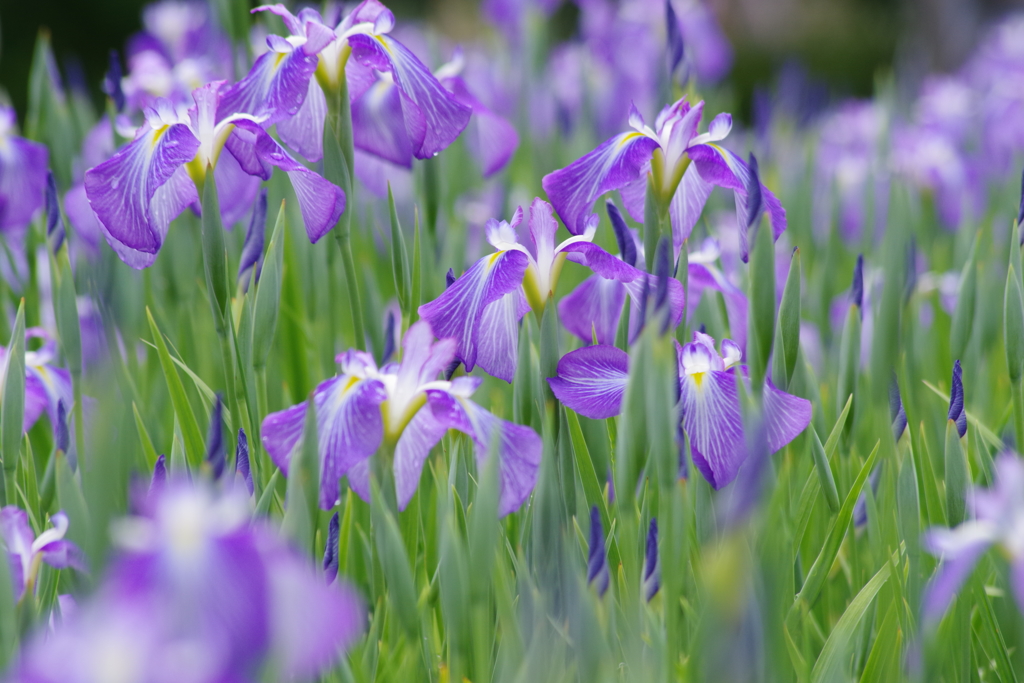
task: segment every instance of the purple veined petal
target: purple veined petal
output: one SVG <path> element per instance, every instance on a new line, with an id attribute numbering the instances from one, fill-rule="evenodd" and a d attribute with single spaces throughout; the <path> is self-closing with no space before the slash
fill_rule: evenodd
<path id="1" fill-rule="evenodd" d="M 0 534 L 9 553 L 13 556 L 18 557 L 20 562 L 26 565 L 25 569 L 27 572 L 32 553 L 32 547 L 35 537 L 28 521 L 27 513 L 16 506 L 10 505 L 0 509 Z"/>
<path id="2" fill-rule="evenodd" d="M 489 255 L 479 260 L 436 299 L 419 307 L 419 315 L 430 323 L 435 335 L 441 338 L 453 338 L 457 340 L 457 356 L 466 366 L 467 371 L 472 371 L 478 361 L 482 336 L 491 332 L 483 327 L 482 320 L 487 306 L 520 287 L 530 258 L 524 253 L 515 249 Z"/>
<path id="3" fill-rule="evenodd" d="M 236 123 L 236 129 L 226 144 L 230 152 L 235 156 L 243 170 L 249 173 L 258 174 L 265 179 L 270 176 L 259 173 L 257 164 L 263 168 L 264 174 L 269 166 L 276 166 L 287 173 L 297 196 L 307 235 L 314 244 L 336 224 L 346 205 L 345 193 L 338 187 L 296 161 L 256 123 L 239 119 Z"/>
<path id="4" fill-rule="evenodd" d="M 349 92 L 350 101 L 354 101 L 358 99 L 378 81 L 377 71 L 371 66 L 365 65 L 353 59 L 349 59 L 346 64 L 345 69 L 345 77 Z"/>
<path id="5" fill-rule="evenodd" d="M 350 468 L 346 475 L 348 479 L 350 488 L 359 495 L 362 500 L 369 503 L 371 497 L 370 474 L 370 461 L 368 460 L 361 460 Z"/>
<path id="6" fill-rule="evenodd" d="M 635 179 L 624 184 L 618 188 L 625 208 L 627 212 L 633 220 L 643 224 L 644 216 L 644 209 L 646 198 L 647 179 L 650 165 L 646 163 L 642 165 L 640 173 Z"/>
<path id="7" fill-rule="evenodd" d="M 629 357 L 625 351 L 609 345 L 599 345 L 580 348 L 565 355 L 559 360 L 556 377 L 546 379 L 557 399 L 576 412 L 592 419 L 605 419 L 619 414 L 628 376 Z"/>
<path id="8" fill-rule="evenodd" d="M 27 227 L 33 216 L 43 205 L 49 159 L 47 148 L 40 144 L 10 134 L 0 147 L 0 232 L 5 233 Z"/>
<path id="9" fill-rule="evenodd" d="M 412 168 L 413 144 L 406 127 L 401 91 L 394 82 L 383 79 L 378 81 L 361 96 L 352 102 L 353 143 L 358 149 L 405 168 Z"/>
<path id="10" fill-rule="evenodd" d="M 272 647 L 270 656 L 283 678 L 304 680 L 315 677 L 318 672 L 336 661 L 365 629 L 366 609 L 356 592 L 342 582 L 328 584 L 315 574 L 307 563 L 295 555 L 279 552 L 267 562 L 268 618 Z"/>
<path id="11" fill-rule="evenodd" d="M 71 376 L 67 370 L 46 365 L 26 365 L 26 421 L 28 417 L 29 378 L 32 378 L 33 401 L 37 400 L 38 392 L 37 386 L 41 388 L 46 400 L 45 409 L 52 425 L 56 425 L 58 421 L 58 406 L 61 401 L 66 407 L 74 404 Z"/>
<path id="12" fill-rule="evenodd" d="M 378 448 L 383 438 L 383 422 L 379 407 L 387 397 L 383 384 L 379 380 L 343 375 L 323 381 L 314 392 L 318 429 L 319 451 L 321 462 L 321 485 L 320 504 L 322 509 L 330 509 L 337 501 L 339 495 L 338 482 L 356 463 L 370 457 Z M 270 414 L 264 419 L 261 430 L 261 439 L 272 460 L 287 474 L 290 459 L 301 438 L 305 418 L 306 404 L 302 403 L 280 412 Z"/>
<path id="13" fill-rule="evenodd" d="M 217 112 L 217 121 L 233 114 L 241 113 L 265 118 L 264 125 L 269 126 L 295 114 L 300 110 L 309 90 L 309 82 L 318 64 L 318 55 L 308 54 L 303 49 L 293 49 L 289 52 L 269 51 L 258 57 L 246 76 L 226 89 L 222 94 Z"/>
<path id="14" fill-rule="evenodd" d="M 455 344 L 453 339 L 443 339 L 434 344 L 434 334 L 428 321 L 422 320 L 411 325 L 402 341 L 403 357 L 395 375 L 395 385 L 390 398 L 408 398 L 418 392 L 421 386 L 436 379 L 455 357 Z"/>
<path id="15" fill-rule="evenodd" d="M 49 395 L 41 378 L 32 373 L 26 373 L 25 384 L 25 399 L 23 421 L 23 431 L 27 433 L 47 409 L 49 404 Z"/>
<path id="16" fill-rule="evenodd" d="M 225 229 L 230 230 L 234 225 L 250 215 L 261 185 L 260 178 L 246 173 L 233 155 L 229 153 L 220 155 L 218 162 L 214 169 L 214 178 L 218 192 L 218 197 L 222 223 Z"/>
<path id="17" fill-rule="evenodd" d="M 134 267 L 141 267 L 130 262 L 131 252 L 139 252 L 136 262 L 145 261 L 147 255 L 155 255 L 162 244 L 169 222 L 198 196 L 182 165 L 194 158 L 199 148 L 199 141 L 185 124 L 173 124 L 156 129 L 149 129 L 108 160 L 87 172 L 85 178 L 86 193 L 93 211 L 103 227 L 106 239 L 121 258 Z M 181 203 L 188 194 L 187 185 L 192 185 L 191 202 Z M 160 192 L 163 187 L 173 180 L 174 185 Z"/>
<path id="18" fill-rule="evenodd" d="M 698 263 L 688 263 L 688 295 L 687 314 L 691 320 L 705 290 L 722 292 L 729 320 L 730 337 L 738 343 L 741 348 L 745 348 L 747 333 L 747 315 L 748 301 L 744 292 L 738 287 L 729 282 L 717 268 Z"/>
<path id="19" fill-rule="evenodd" d="M 323 157 L 323 133 L 327 110 L 326 97 L 316 79 L 310 78 L 307 94 L 300 108 L 294 115 L 280 120 L 277 124 L 277 131 L 283 142 L 310 162 L 318 162 Z"/>
<path id="20" fill-rule="evenodd" d="M 395 485 L 399 510 L 404 510 L 413 496 L 420 480 L 423 465 L 429 455 L 430 451 L 441 439 L 450 427 L 441 416 L 436 415 L 430 405 L 424 405 L 417 412 L 405 428 L 395 447 L 394 464 Z"/>
<path id="21" fill-rule="evenodd" d="M 974 528 L 965 529 L 971 522 L 952 530 L 943 528 L 935 528 L 926 533 L 925 544 L 932 551 L 945 544 L 945 537 L 961 536 L 957 539 L 955 551 L 945 553 L 942 563 L 936 573 L 925 588 L 922 598 L 922 620 L 926 623 L 935 623 L 940 619 L 956 593 L 974 568 L 981 555 L 992 545 L 992 540 L 987 533 L 973 533 Z"/>
<path id="22" fill-rule="evenodd" d="M 702 178 L 695 164 L 691 164 L 684 174 L 682 179 L 673 196 L 670 205 L 670 213 L 673 241 L 674 263 L 678 262 L 681 249 L 684 241 L 688 239 L 694 227 L 699 220 L 708 199 L 714 186 Z"/>
<path id="23" fill-rule="evenodd" d="M 658 143 L 654 140 L 635 131 L 621 134 L 607 140 L 591 152 L 564 168 L 545 175 L 541 185 L 571 234 L 581 234 L 591 213 L 594 201 L 603 193 L 621 188 L 636 180 Z"/>
<path id="24" fill-rule="evenodd" d="M 84 184 L 77 184 L 70 188 L 64 197 L 64 209 L 75 235 L 94 253 L 98 250 L 102 236 L 102 228 L 89 203 L 87 198 Z"/>
<path id="25" fill-rule="evenodd" d="M 479 325 L 477 364 L 490 375 L 511 383 L 517 366 L 518 354 L 519 321 L 531 310 L 521 286 L 484 307 Z"/>
<path id="26" fill-rule="evenodd" d="M 764 426 L 769 447 L 772 453 L 779 451 L 804 431 L 809 424 L 812 416 L 812 407 L 810 402 L 805 399 L 791 395 L 776 388 L 771 381 L 767 378 L 764 395 Z"/>
<path id="27" fill-rule="evenodd" d="M 444 390 L 428 390 L 428 402 L 438 419 L 453 428 L 470 435 L 475 444 L 478 468 L 482 470 L 486 465 L 486 460 L 494 441 L 500 461 L 500 488 L 499 515 L 504 516 L 520 508 L 532 491 L 536 483 L 542 451 L 542 441 L 533 429 L 502 420 L 467 398 L 458 397 Z"/>
<path id="28" fill-rule="evenodd" d="M 347 40 L 352 48 L 351 58 L 373 67 L 382 72 L 389 72 L 403 93 L 402 104 L 406 126 L 412 146 L 414 156 L 421 159 L 432 157 L 451 144 L 468 124 L 471 116 L 471 109 L 457 101 L 438 81 L 416 56 L 403 45 L 388 35 L 353 35 Z"/>
<path id="29" fill-rule="evenodd" d="M 625 287 L 620 282 L 593 275 L 586 279 L 569 294 L 562 298 L 558 305 L 559 317 L 564 327 L 586 343 L 591 343 L 595 332 L 599 344 L 610 345 L 614 343 L 626 295 Z"/>
<path id="30" fill-rule="evenodd" d="M 694 464 L 717 491 L 734 479 L 746 455 L 745 438 L 734 371 L 709 370 L 692 374 L 682 373 L 680 380 L 683 427 L 689 437 Z"/>

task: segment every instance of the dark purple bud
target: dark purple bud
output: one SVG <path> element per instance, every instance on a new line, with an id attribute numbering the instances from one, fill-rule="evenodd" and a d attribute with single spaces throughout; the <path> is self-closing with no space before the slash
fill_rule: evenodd
<path id="1" fill-rule="evenodd" d="M 155 492 L 160 490 L 164 485 L 167 479 L 166 458 L 164 454 L 160 454 L 154 466 L 149 492 L 151 496 Z"/>
<path id="2" fill-rule="evenodd" d="M 598 507 L 594 505 L 591 510 L 591 521 L 587 579 L 589 585 L 593 585 L 599 596 L 603 596 L 608 589 L 610 577 L 606 554 L 605 542 L 601 518 Z"/>
<path id="3" fill-rule="evenodd" d="M 853 515 L 855 527 L 859 528 L 864 526 L 867 521 L 867 504 L 866 491 L 862 491 L 855 506 Z M 872 472 L 869 479 L 872 495 L 877 495 L 882 469 L 879 464 Z"/>
<path id="4" fill-rule="evenodd" d="M 642 593 L 645 600 L 649 602 L 660 589 L 660 562 L 658 554 L 658 530 L 656 518 L 652 517 L 647 535 L 645 557 L 642 576 Z"/>
<path id="5" fill-rule="evenodd" d="M 265 241 L 265 232 L 267 209 L 267 191 L 265 187 L 260 193 L 254 207 L 249 226 L 246 233 L 239 264 L 238 281 L 242 283 L 244 290 L 247 291 L 251 283 L 258 281 L 262 266 L 263 253 Z M 251 280 L 248 276 L 250 272 L 254 274 Z"/>
<path id="6" fill-rule="evenodd" d="M 664 321 L 662 335 L 666 331 L 671 318 L 668 306 L 669 281 L 672 276 L 672 259 L 670 255 L 670 246 L 667 238 L 662 236 L 656 249 L 655 262 L 655 274 L 657 278 L 656 284 L 654 308 L 656 312 L 664 313 Z"/>
<path id="7" fill-rule="evenodd" d="M 395 326 L 396 322 L 393 310 L 389 310 L 387 314 L 387 319 L 385 327 L 385 332 L 384 345 L 381 362 L 381 366 L 389 362 L 395 351 Z"/>
<path id="8" fill-rule="evenodd" d="M 222 419 L 223 409 L 223 401 L 220 393 L 218 393 L 211 415 L 206 441 L 206 452 L 205 461 L 209 464 L 214 480 L 218 480 L 223 473 L 226 461 L 226 456 L 223 432 L 223 423 Z"/>
<path id="9" fill-rule="evenodd" d="M 235 472 L 242 477 L 245 483 L 249 494 L 252 496 L 254 492 L 254 484 L 250 469 L 249 450 L 247 436 L 243 429 L 239 428 L 238 435 L 235 458 Z"/>
<path id="10" fill-rule="evenodd" d="M 70 445 L 70 441 L 66 408 L 63 401 L 59 399 L 57 409 L 57 422 L 54 426 L 55 436 L 56 448 L 62 452 L 67 453 Z"/>
<path id="11" fill-rule="evenodd" d="M 456 359 L 451 362 L 444 372 L 445 381 L 450 381 L 452 377 L 462 362 Z"/>
<path id="12" fill-rule="evenodd" d="M 952 377 L 952 384 L 949 410 L 946 418 L 955 421 L 958 433 L 961 438 L 965 435 L 967 427 L 967 422 L 966 413 L 964 405 L 964 392 L 962 380 L 962 369 L 960 361 L 956 360 L 954 366 Z"/>
<path id="13" fill-rule="evenodd" d="M 898 441 L 907 426 L 907 417 L 902 402 L 897 379 L 894 372 L 890 381 L 889 393 L 889 399 L 890 417 L 894 439 Z"/>
<path id="14" fill-rule="evenodd" d="M 47 226 L 47 238 L 52 252 L 56 255 L 65 240 L 66 233 L 58 199 L 56 183 L 52 171 L 48 171 L 45 195 L 45 206 Z"/>
<path id="15" fill-rule="evenodd" d="M 747 196 L 747 212 L 746 221 L 748 229 L 755 224 L 763 211 L 763 200 L 757 160 L 755 156 L 751 153 L 748 158 L 749 175 L 746 181 L 746 185 L 745 189 Z"/>
<path id="16" fill-rule="evenodd" d="M 328 585 L 332 584 L 335 580 L 337 576 L 339 567 L 339 547 L 340 527 L 338 511 L 336 511 L 330 520 L 328 536 L 323 561 L 323 567 L 326 581 Z"/>
<path id="17" fill-rule="evenodd" d="M 636 266 L 637 258 L 637 253 L 636 244 L 620 211 L 612 200 L 606 201 L 606 209 L 615 234 L 622 260 L 631 266 Z"/>
<path id="18" fill-rule="evenodd" d="M 1019 227 L 1024 221 L 1024 172 L 1022 172 L 1021 189 L 1021 198 L 1019 206 L 1017 221 Z"/>
<path id="19" fill-rule="evenodd" d="M 851 289 L 851 304 L 857 306 L 860 310 L 863 305 L 863 254 L 859 254 L 856 262 Z"/>
<path id="20" fill-rule="evenodd" d="M 672 4 L 671 0 L 666 0 L 667 47 L 668 57 L 669 74 L 674 75 L 678 67 L 683 61 L 685 52 L 685 48 L 678 20 Z"/>
<path id="21" fill-rule="evenodd" d="M 615 502 L 615 490 L 614 481 L 612 473 L 610 466 L 607 471 L 608 495 L 608 500 L 609 506 Z"/>
<path id="22" fill-rule="evenodd" d="M 109 96 L 113 102 L 116 110 L 119 113 L 123 111 L 125 106 L 125 97 L 121 86 L 122 76 L 123 74 L 119 56 L 117 50 L 111 50 L 109 57 L 109 66 L 104 78 L 101 88 L 103 92 Z"/>
<path id="23" fill-rule="evenodd" d="M 446 289 L 452 286 L 457 279 L 452 268 L 449 268 L 445 276 L 446 280 Z"/>

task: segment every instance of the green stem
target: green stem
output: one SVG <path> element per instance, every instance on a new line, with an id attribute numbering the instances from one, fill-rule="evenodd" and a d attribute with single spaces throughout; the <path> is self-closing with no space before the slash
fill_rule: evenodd
<path id="1" fill-rule="evenodd" d="M 1024 382 L 1019 380 L 1011 384 L 1011 389 L 1015 437 L 1019 450 L 1024 444 Z"/>
<path id="2" fill-rule="evenodd" d="M 73 375 L 72 379 L 73 393 L 74 434 L 76 455 L 80 463 L 84 460 L 84 430 L 83 407 L 83 397 L 81 372 L 79 371 Z"/>
<path id="3" fill-rule="evenodd" d="M 257 423 L 254 427 L 252 437 L 250 441 L 250 461 L 257 500 L 260 497 L 260 492 L 267 483 L 263 476 L 263 470 L 260 459 L 257 454 L 263 452 L 260 432 L 263 420 L 268 412 L 266 366 L 255 368 L 257 400 Z M 265 474 L 269 477 L 269 471 Z"/>
<path id="4" fill-rule="evenodd" d="M 233 433 L 237 427 L 237 421 L 239 417 L 237 413 L 238 407 L 235 392 L 235 383 L 234 360 L 227 330 L 225 330 L 219 335 L 225 382 L 225 400 L 231 413 L 232 419 L 229 428 Z"/>
<path id="5" fill-rule="evenodd" d="M 341 252 L 352 317 L 353 328 L 355 335 L 355 347 L 360 350 L 365 350 L 365 334 L 362 313 L 362 308 L 357 277 L 351 247 L 351 239 L 347 236 L 343 236 L 339 231 L 338 241 Z M 343 221 L 348 220 L 344 217 L 347 213 L 341 217 Z"/>

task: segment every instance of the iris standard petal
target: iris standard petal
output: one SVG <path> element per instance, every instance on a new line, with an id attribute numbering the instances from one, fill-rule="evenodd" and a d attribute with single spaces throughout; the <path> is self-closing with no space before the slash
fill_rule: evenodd
<path id="1" fill-rule="evenodd" d="M 559 317 L 564 327 L 586 343 L 591 343 L 595 333 L 599 344 L 614 344 L 626 294 L 626 290 L 622 283 L 593 275 L 586 279 L 569 294 L 562 298 L 558 305 Z"/>
<path id="2" fill-rule="evenodd" d="M 606 192 L 621 188 L 640 177 L 643 165 L 650 160 L 652 152 L 659 145 L 656 141 L 638 132 L 626 132 L 609 139 L 587 154 L 566 167 L 544 176 L 541 185 L 571 234 L 582 234 L 596 198 Z"/>
<path id="3" fill-rule="evenodd" d="M 580 348 L 565 355 L 558 361 L 556 377 L 546 379 L 557 399 L 572 410 L 592 419 L 603 419 L 618 415 L 627 381 L 629 358 L 626 352 L 614 346 L 599 345 Z"/>
<path id="4" fill-rule="evenodd" d="M 352 59 L 390 74 L 404 95 L 401 101 L 406 128 L 411 142 L 414 156 L 421 159 L 432 157 L 451 144 L 468 124 L 471 114 L 471 109 L 457 101 L 440 83 L 421 61 L 401 43 L 387 35 L 360 35 L 352 35 L 348 40 L 352 50 Z"/>
<path id="5" fill-rule="evenodd" d="M 419 315 L 430 323 L 435 335 L 441 338 L 454 338 L 457 342 L 457 356 L 466 366 L 468 372 L 477 365 L 483 335 L 492 334 L 492 330 L 484 329 L 482 322 L 484 313 L 489 304 L 520 288 L 530 258 L 524 253 L 516 249 L 492 254 L 479 260 L 436 299 L 419 307 Z"/>
<path id="6" fill-rule="evenodd" d="M 185 124 L 171 124 L 145 132 L 108 160 L 87 172 L 85 176 L 86 193 L 93 211 L 104 229 L 104 234 L 111 246 L 126 261 L 124 252 L 141 252 L 140 259 L 145 261 L 145 255 L 155 255 L 162 244 L 167 225 L 186 204 L 182 203 L 188 194 L 187 186 L 180 179 L 156 198 L 159 189 L 178 175 L 182 165 L 191 160 L 199 149 L 199 141 Z M 192 186 L 192 201 L 197 197 Z M 186 175 L 183 179 L 191 184 Z"/>

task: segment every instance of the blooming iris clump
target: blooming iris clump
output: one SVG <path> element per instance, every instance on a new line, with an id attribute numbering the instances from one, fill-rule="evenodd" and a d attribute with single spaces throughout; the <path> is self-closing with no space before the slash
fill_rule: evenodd
<path id="1" fill-rule="evenodd" d="M 477 459 L 483 463 L 495 441 L 500 462 L 500 514 L 505 515 L 521 507 L 536 483 L 541 451 L 540 439 L 532 429 L 501 420 L 469 399 L 480 384 L 480 379 L 463 376 L 451 381 L 437 379 L 455 357 L 455 340 L 445 339 L 435 342 L 429 323 L 422 321 L 414 324 L 404 336 L 402 361 L 378 368 L 369 353 L 352 350 L 338 357 L 342 374 L 321 383 L 312 394 L 317 416 L 321 488 L 319 502 L 322 509 L 331 509 L 339 498 L 339 480 L 346 474 L 353 489 L 368 501 L 370 494 L 370 458 L 385 445 L 389 453 L 376 456 L 390 459 L 399 508 L 404 509 L 415 492 L 428 454 L 450 428 L 468 434 L 476 446 Z M 292 454 L 300 441 L 307 404 L 303 403 L 265 417 L 261 431 L 264 448 L 277 465 L 286 471 Z"/>

